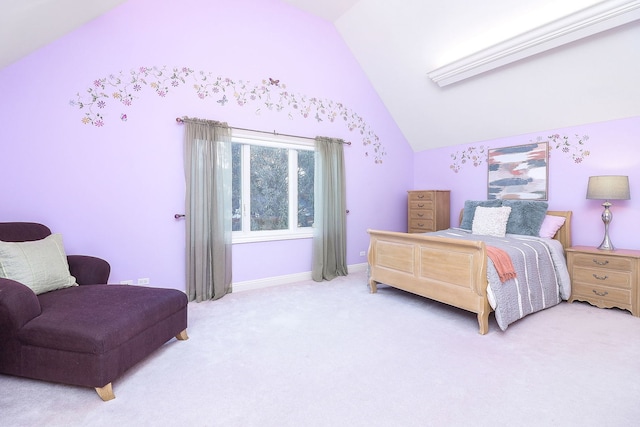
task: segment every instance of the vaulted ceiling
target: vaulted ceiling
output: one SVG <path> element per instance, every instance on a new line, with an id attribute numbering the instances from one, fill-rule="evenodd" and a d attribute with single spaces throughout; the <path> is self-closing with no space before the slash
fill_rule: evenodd
<path id="1" fill-rule="evenodd" d="M 415 151 L 445 146 L 480 142 L 492 139 L 640 115 L 640 21 L 636 17 L 640 11 L 640 0 L 486 0 L 282 0 L 332 22 L 357 59 L 392 116 Z M 21 0 L 2 1 L 0 19 L 0 67 L 4 67 L 127 0 Z M 534 34 L 542 27 L 602 6 L 609 8 L 626 8 L 629 22 L 615 25 L 599 25 L 593 34 L 442 87 L 428 77 L 429 72 L 524 33 Z"/>

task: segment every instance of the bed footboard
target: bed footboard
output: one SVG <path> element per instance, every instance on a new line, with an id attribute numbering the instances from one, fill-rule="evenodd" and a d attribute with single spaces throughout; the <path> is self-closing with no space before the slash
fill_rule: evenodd
<path id="1" fill-rule="evenodd" d="M 368 260 L 370 267 L 369 287 L 372 294 L 376 292 L 378 283 L 384 284 L 470 311 L 477 314 L 480 334 L 486 334 L 488 330 L 488 319 L 491 309 L 486 295 L 487 279 L 487 259 L 484 241 L 468 241 L 408 233 L 368 230 L 370 241 Z"/>

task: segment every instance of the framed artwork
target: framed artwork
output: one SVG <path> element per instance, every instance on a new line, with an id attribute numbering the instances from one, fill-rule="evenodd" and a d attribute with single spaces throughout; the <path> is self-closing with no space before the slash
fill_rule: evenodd
<path id="1" fill-rule="evenodd" d="M 515 146 L 498 148 L 488 150 L 488 199 L 548 200 L 548 141 Z"/>

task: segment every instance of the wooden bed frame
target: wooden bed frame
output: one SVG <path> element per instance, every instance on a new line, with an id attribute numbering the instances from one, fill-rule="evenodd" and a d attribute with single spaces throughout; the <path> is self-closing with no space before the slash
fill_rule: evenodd
<path id="1" fill-rule="evenodd" d="M 480 334 L 486 334 L 489 328 L 488 319 L 491 309 L 487 296 L 487 257 L 484 241 L 468 241 L 430 236 L 422 234 L 369 230 L 370 240 L 368 259 L 370 267 L 369 287 L 371 293 L 377 292 L 377 283 L 384 284 L 457 307 L 477 314 Z M 562 243 L 564 248 L 571 247 L 571 211 L 548 211 L 547 214 L 564 217 L 565 222 L 554 238 Z"/>

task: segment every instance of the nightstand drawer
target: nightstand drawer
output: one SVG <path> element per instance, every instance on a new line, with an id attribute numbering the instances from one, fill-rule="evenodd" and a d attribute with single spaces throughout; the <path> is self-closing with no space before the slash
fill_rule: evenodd
<path id="1" fill-rule="evenodd" d="M 633 277 L 631 273 L 623 271 L 616 271 L 605 269 L 577 268 L 574 266 L 572 274 L 572 280 L 577 283 L 586 284 L 597 286 L 612 287 L 624 289 L 631 289 Z"/>
<path id="2" fill-rule="evenodd" d="M 572 290 L 572 299 L 592 301 L 593 303 L 600 302 L 605 305 L 624 306 L 624 308 L 631 308 L 632 304 L 632 294 L 631 290 L 625 290 L 581 283 L 574 283 Z"/>
<path id="3" fill-rule="evenodd" d="M 573 265 L 580 267 L 588 267 L 602 269 L 610 269 L 620 271 L 632 271 L 632 267 L 633 259 L 595 254 L 586 254 L 576 253 L 574 256 Z"/>

